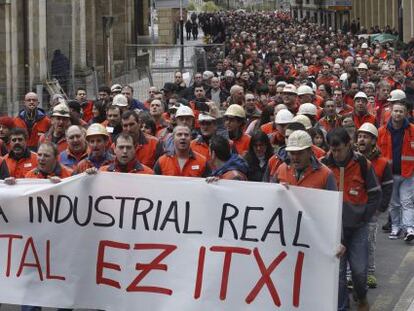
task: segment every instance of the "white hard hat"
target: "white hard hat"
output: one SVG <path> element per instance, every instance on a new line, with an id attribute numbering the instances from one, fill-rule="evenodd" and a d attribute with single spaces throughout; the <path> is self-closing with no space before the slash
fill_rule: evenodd
<path id="1" fill-rule="evenodd" d="M 305 131 L 301 130 L 297 130 L 295 131 L 289 135 L 285 151 L 298 151 L 306 149 L 311 147 L 312 145 L 312 139 L 310 135 Z"/>
<path id="2" fill-rule="evenodd" d="M 204 112 L 201 112 L 198 117 L 198 121 L 200 122 L 205 121 L 215 121 L 216 119 L 216 118 L 212 116 L 208 113 Z"/>
<path id="3" fill-rule="evenodd" d="M 177 110 L 175 116 L 176 118 L 179 117 L 191 116 L 191 117 L 195 118 L 194 112 L 193 111 L 190 107 L 183 105 L 181 105 Z"/>
<path id="4" fill-rule="evenodd" d="M 363 49 L 367 49 L 368 47 L 368 45 L 365 41 L 363 44 L 362 42 L 361 48 Z"/>
<path id="5" fill-rule="evenodd" d="M 401 101 L 407 98 L 405 92 L 399 89 L 397 89 L 390 92 L 390 97 L 388 99 L 389 102 L 392 102 Z"/>
<path id="6" fill-rule="evenodd" d="M 368 66 L 364 63 L 362 62 L 358 65 L 357 69 L 363 69 L 368 70 Z"/>
<path id="7" fill-rule="evenodd" d="M 282 109 L 276 114 L 275 121 L 276 124 L 286 124 L 291 123 L 291 122 L 293 118 L 293 114 L 287 109 Z"/>
<path id="8" fill-rule="evenodd" d="M 354 100 L 358 98 L 363 98 L 367 100 L 368 100 L 368 99 L 367 95 L 363 92 L 357 92 L 355 96 L 354 95 Z"/>
<path id="9" fill-rule="evenodd" d="M 313 89 L 310 86 L 306 85 L 300 85 L 297 90 L 297 94 L 300 96 L 301 95 L 314 95 Z"/>
<path id="10" fill-rule="evenodd" d="M 277 81 L 276 87 L 284 87 L 288 84 L 284 81 L 279 81 L 278 83 Z"/>
<path id="11" fill-rule="evenodd" d="M 111 90 L 112 94 L 114 92 L 121 92 L 122 90 L 122 86 L 119 84 L 114 84 L 111 86 Z"/>
<path id="12" fill-rule="evenodd" d="M 312 115 L 316 116 L 317 114 L 317 109 L 315 105 L 311 103 L 305 103 L 299 106 L 298 115 Z"/>
<path id="13" fill-rule="evenodd" d="M 229 70 L 226 70 L 225 73 L 225 77 L 234 77 L 235 76 L 233 71 Z"/>
<path id="14" fill-rule="evenodd" d="M 244 119 L 246 118 L 246 114 L 245 111 L 242 106 L 241 106 L 237 104 L 231 104 L 227 109 L 224 115 L 225 116 L 229 116 L 238 117 Z"/>
<path id="15" fill-rule="evenodd" d="M 341 74 L 339 79 L 341 80 L 339 81 L 343 81 L 347 80 L 348 76 L 349 75 L 345 72 Z"/>
<path id="16" fill-rule="evenodd" d="M 113 97 L 112 105 L 118 106 L 120 107 L 124 107 L 128 106 L 128 101 L 125 95 L 119 94 L 118 94 Z"/>
<path id="17" fill-rule="evenodd" d="M 364 122 L 358 130 L 358 132 L 366 132 L 371 134 L 377 138 L 378 136 L 378 131 L 376 127 L 372 124 L 368 122 L 365 123 Z"/>
<path id="18" fill-rule="evenodd" d="M 304 125 L 305 129 L 309 129 L 313 127 L 312 126 L 310 119 L 307 116 L 303 115 L 297 115 L 292 119 L 292 123 L 295 122 L 300 123 Z"/>
<path id="19" fill-rule="evenodd" d="M 284 88 L 283 89 L 283 93 L 289 93 L 298 95 L 297 94 L 297 88 L 292 84 L 286 84 Z"/>
<path id="20" fill-rule="evenodd" d="M 203 80 L 207 80 L 213 77 L 214 77 L 214 73 L 210 71 L 204 71 L 202 77 L 203 75 Z"/>

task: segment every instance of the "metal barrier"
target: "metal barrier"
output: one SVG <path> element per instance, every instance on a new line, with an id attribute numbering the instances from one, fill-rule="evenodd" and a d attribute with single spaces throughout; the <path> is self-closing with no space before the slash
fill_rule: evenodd
<path id="1" fill-rule="evenodd" d="M 202 72 L 206 70 L 214 71 L 218 59 L 223 60 L 225 55 L 224 50 L 224 44 L 186 45 L 183 46 L 184 52 L 184 61 L 181 69 L 180 65 L 181 45 L 169 45 L 156 44 L 152 45 L 126 45 L 126 53 L 125 74 L 118 78 L 114 79 L 114 83 L 129 84 L 134 87 L 134 96 L 142 101 L 147 98 L 147 91 L 150 86 L 155 86 L 161 89 L 165 82 L 174 82 L 174 72 L 180 71 L 192 77 L 195 72 Z"/>

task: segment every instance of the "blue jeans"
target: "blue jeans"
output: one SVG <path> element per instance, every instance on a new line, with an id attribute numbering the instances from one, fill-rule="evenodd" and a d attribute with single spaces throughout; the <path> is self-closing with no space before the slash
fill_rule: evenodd
<path id="1" fill-rule="evenodd" d="M 376 243 L 376 239 L 378 224 L 377 216 L 375 215 L 374 214 L 368 224 L 368 240 L 369 244 L 368 253 L 368 274 L 373 275 L 374 275 L 376 267 L 375 263 Z"/>
<path id="2" fill-rule="evenodd" d="M 392 229 L 406 229 L 410 227 L 413 228 L 414 226 L 414 176 L 409 178 L 405 178 L 399 175 L 393 175 L 394 184 L 393 185 L 393 191 L 390 203 L 390 212 L 392 227 Z"/>
<path id="3" fill-rule="evenodd" d="M 347 262 L 349 262 L 352 276 L 354 290 L 359 300 L 366 299 L 367 289 L 368 252 L 368 225 L 366 224 L 359 228 L 352 229 L 346 228 L 343 231 L 343 243 L 346 248 L 346 252 L 340 261 L 338 304 L 338 311 L 349 310 L 349 296 L 347 286 L 346 274 L 347 266 Z"/>

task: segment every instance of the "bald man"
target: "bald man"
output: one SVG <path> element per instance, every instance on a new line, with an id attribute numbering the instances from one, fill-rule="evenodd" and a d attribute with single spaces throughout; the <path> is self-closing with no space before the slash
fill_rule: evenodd
<path id="1" fill-rule="evenodd" d="M 24 100 L 24 109 L 21 110 L 18 115 L 14 120 L 15 127 L 26 129 L 29 134 L 29 137 L 27 141 L 27 145 L 29 149 L 33 151 L 37 151 L 38 144 L 40 136 L 48 131 L 51 125 L 51 121 L 44 111 L 38 107 L 39 103 L 37 94 L 33 92 L 30 92 L 25 95 Z"/>

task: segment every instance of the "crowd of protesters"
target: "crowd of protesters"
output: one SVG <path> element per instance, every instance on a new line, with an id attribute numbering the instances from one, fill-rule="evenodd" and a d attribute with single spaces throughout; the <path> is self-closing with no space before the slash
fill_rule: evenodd
<path id="1" fill-rule="evenodd" d="M 344 192 L 342 236 L 338 310 L 349 309 L 348 286 L 351 281 L 359 310 L 368 310 L 367 287 L 376 287 L 375 268 L 375 247 L 378 214 L 389 211 L 389 223 L 383 226 L 392 240 L 403 239 L 408 243 L 414 239 L 414 130 L 412 110 L 414 99 L 414 54 L 394 49 L 390 43 L 381 44 L 341 31 L 335 32 L 315 24 L 294 21 L 285 13 L 219 13 L 205 16 L 199 20 L 205 26 L 208 21 L 220 24 L 219 31 L 214 30 L 215 36 L 225 36 L 226 52 L 225 59 L 217 59 L 214 70 L 194 73 L 190 86 L 185 84 L 182 72 L 176 72 L 172 81 L 166 83 L 161 90 L 150 86 L 147 98 L 135 99 L 132 86 L 118 84 L 100 87 L 95 101 L 89 100 L 85 89 L 79 88 L 73 101 L 58 95 L 51 97 L 49 111 L 39 108 L 37 94 L 30 92 L 25 95 L 23 108 L 18 116 L 0 116 L 0 178 L 10 185 L 17 183 L 19 178 L 48 178 L 53 182 L 81 172 L 95 174 L 99 171 L 119 173 L 150 174 L 195 177 L 206 177 L 208 182 L 229 179 L 242 181 L 271 182 Z M 347 281 L 347 269 L 351 273 Z"/>

